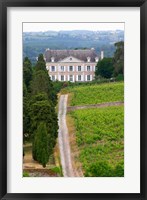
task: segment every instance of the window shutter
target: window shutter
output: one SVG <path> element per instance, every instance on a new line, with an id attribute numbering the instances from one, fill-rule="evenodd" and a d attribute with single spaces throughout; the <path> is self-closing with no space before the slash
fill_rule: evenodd
<path id="1" fill-rule="evenodd" d="M 87 75 L 85 75 L 85 81 L 87 81 Z"/>
<path id="2" fill-rule="evenodd" d="M 74 68 L 75 68 L 73 65 L 73 70 L 74 72 Z"/>
<path id="3" fill-rule="evenodd" d="M 57 75 L 55 75 L 55 82 L 57 79 Z"/>
<path id="4" fill-rule="evenodd" d="M 93 66 L 93 70 L 95 73 L 95 66 Z"/>
<path id="5" fill-rule="evenodd" d="M 75 82 L 74 78 L 75 78 L 73 74 L 73 82 Z"/>
<path id="6" fill-rule="evenodd" d="M 78 81 L 78 75 L 76 75 L 76 81 Z"/>
<path id="7" fill-rule="evenodd" d="M 49 66 L 49 70 L 51 73 L 51 66 Z"/>
<path id="8" fill-rule="evenodd" d="M 67 76 L 68 78 L 68 82 L 69 80 L 69 75 Z"/>
<path id="9" fill-rule="evenodd" d="M 59 74 L 58 77 L 59 82 L 61 79 Z"/>
<path id="10" fill-rule="evenodd" d="M 92 81 L 92 75 L 90 75 L 90 81 Z"/>
<path id="11" fill-rule="evenodd" d="M 83 75 L 81 75 L 81 81 L 83 81 Z"/>

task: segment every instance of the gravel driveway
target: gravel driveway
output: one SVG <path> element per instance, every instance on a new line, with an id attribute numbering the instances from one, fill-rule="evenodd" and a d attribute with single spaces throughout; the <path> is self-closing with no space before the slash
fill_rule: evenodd
<path id="1" fill-rule="evenodd" d="M 60 96 L 59 105 L 58 118 L 59 128 L 58 135 L 59 145 L 61 161 L 63 173 L 64 177 L 73 177 L 74 175 L 72 166 L 71 157 L 69 141 L 68 131 L 66 123 L 66 117 L 67 105 L 67 101 L 68 95 L 62 95 Z"/>

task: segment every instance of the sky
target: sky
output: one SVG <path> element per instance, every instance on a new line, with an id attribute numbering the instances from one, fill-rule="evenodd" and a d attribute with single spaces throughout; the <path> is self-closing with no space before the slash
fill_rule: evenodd
<path id="1" fill-rule="evenodd" d="M 100 31 L 113 30 L 111 31 L 118 30 L 124 30 L 124 23 L 23 23 L 23 32 L 38 32 L 43 31 L 41 32 L 50 31 L 54 31 L 76 30 L 87 30 L 96 31 Z"/>

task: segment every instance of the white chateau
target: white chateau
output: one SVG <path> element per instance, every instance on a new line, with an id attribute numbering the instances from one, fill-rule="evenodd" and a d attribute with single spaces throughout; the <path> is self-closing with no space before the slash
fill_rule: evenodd
<path id="1" fill-rule="evenodd" d="M 46 67 L 50 76 L 52 81 L 58 80 L 61 81 L 69 81 L 73 82 L 77 81 L 78 82 L 91 81 L 94 79 L 95 73 L 95 67 L 98 61 L 104 57 L 104 53 L 102 50 L 100 58 L 99 57 L 96 53 L 93 47 L 92 49 L 91 49 L 87 49 L 83 50 L 77 49 L 79 50 L 54 50 L 46 49 L 45 53 L 44 54 L 44 58 L 46 62 Z"/>

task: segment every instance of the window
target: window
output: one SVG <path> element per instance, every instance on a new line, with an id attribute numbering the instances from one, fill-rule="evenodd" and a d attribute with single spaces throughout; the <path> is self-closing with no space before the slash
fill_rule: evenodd
<path id="1" fill-rule="evenodd" d="M 87 75 L 87 81 L 90 81 L 90 75 Z"/>
<path id="2" fill-rule="evenodd" d="M 73 66 L 69 66 L 69 71 L 73 71 Z"/>
<path id="3" fill-rule="evenodd" d="M 61 75 L 61 81 L 64 81 L 64 75 Z"/>
<path id="4" fill-rule="evenodd" d="M 73 75 L 70 75 L 69 80 L 69 81 L 73 82 Z"/>
<path id="5" fill-rule="evenodd" d="M 78 75 L 78 81 L 81 81 L 81 75 Z"/>
<path id="6" fill-rule="evenodd" d="M 52 81 L 55 81 L 55 76 L 52 76 Z"/>
<path id="7" fill-rule="evenodd" d="M 87 66 L 87 71 L 90 71 L 90 66 Z"/>
<path id="8" fill-rule="evenodd" d="M 81 71 L 81 66 L 78 66 L 78 71 Z"/>
<path id="9" fill-rule="evenodd" d="M 64 71 L 64 66 L 61 66 L 61 71 Z"/>
<path id="10" fill-rule="evenodd" d="M 51 71 L 55 71 L 55 66 L 51 66 Z"/>
<path id="11" fill-rule="evenodd" d="M 72 60 L 71 56 L 70 59 L 71 60 Z"/>

